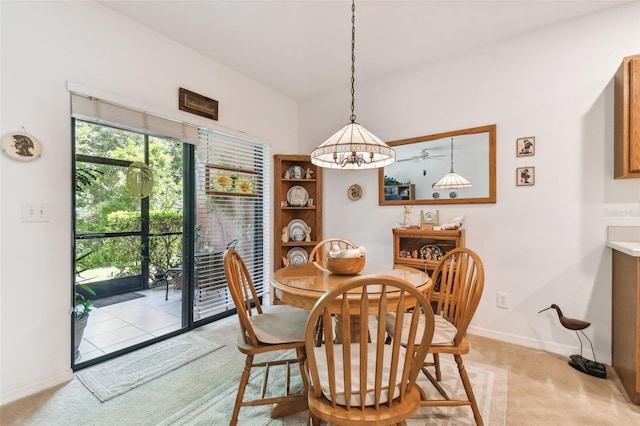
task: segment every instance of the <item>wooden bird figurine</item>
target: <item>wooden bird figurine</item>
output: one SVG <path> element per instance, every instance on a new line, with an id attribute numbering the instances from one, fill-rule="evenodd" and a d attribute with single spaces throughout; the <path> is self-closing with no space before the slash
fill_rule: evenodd
<path id="1" fill-rule="evenodd" d="M 543 312 L 549 309 L 555 309 L 558 315 L 561 325 L 566 329 L 575 331 L 580 343 L 581 350 L 579 355 L 576 354 L 570 355 L 569 365 L 580 371 L 593 376 L 602 378 L 606 378 L 606 369 L 604 364 L 597 362 L 594 349 L 591 341 L 583 330 L 590 326 L 590 322 L 578 319 L 565 317 L 557 304 L 552 304 L 551 306 L 538 312 L 539 313 Z M 578 331 L 586 338 L 590 345 L 594 357 L 594 361 L 587 359 L 582 356 L 583 344 Z"/>
<path id="2" fill-rule="evenodd" d="M 537 313 L 540 313 L 549 309 L 555 309 L 558 315 L 561 325 L 565 328 L 576 331 L 586 329 L 591 323 L 586 321 L 572 318 L 568 318 L 564 316 L 559 306 L 553 303 L 551 306 L 540 311 Z"/>

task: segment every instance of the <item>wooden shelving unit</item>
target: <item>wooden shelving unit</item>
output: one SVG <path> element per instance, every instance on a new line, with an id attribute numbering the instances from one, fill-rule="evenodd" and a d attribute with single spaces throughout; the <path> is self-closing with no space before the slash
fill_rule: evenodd
<path id="1" fill-rule="evenodd" d="M 322 238 L 322 169 L 312 164 L 308 155 L 287 155 L 275 154 L 274 159 L 274 240 L 273 263 L 274 271 L 284 267 L 286 262 L 290 262 L 289 254 L 292 249 L 300 254 L 303 249 L 307 257 L 312 249 Z M 311 229 L 310 237 L 302 240 L 295 240 L 299 236 L 290 236 L 286 242 L 282 240 L 282 228 L 288 228 L 290 223 L 295 220 L 302 220 Z M 314 202 L 304 205 L 291 205 L 288 195 L 290 189 L 297 186 L 304 188 L 309 197 L 306 197 Z M 278 303 L 272 290 L 271 299 L 274 303 Z M 296 256 L 294 260 L 300 262 L 302 256 Z M 311 170 L 310 176 L 306 173 Z"/>

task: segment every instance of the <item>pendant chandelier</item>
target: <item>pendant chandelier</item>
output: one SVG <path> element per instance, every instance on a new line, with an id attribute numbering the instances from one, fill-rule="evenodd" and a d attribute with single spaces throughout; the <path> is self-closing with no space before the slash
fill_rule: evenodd
<path id="1" fill-rule="evenodd" d="M 351 71 L 351 111 L 350 122 L 335 133 L 311 153 L 311 162 L 319 167 L 341 169 L 369 169 L 382 167 L 395 163 L 395 151 L 361 125 L 355 122 L 356 118 L 354 111 L 355 99 L 355 0 L 352 0 L 352 27 L 351 58 L 352 62 Z"/>
<path id="2" fill-rule="evenodd" d="M 441 179 L 432 187 L 435 189 L 452 189 L 465 188 L 472 187 L 472 184 L 467 180 L 465 178 L 454 172 L 453 161 L 453 136 L 451 139 L 451 164 L 450 173 L 447 174 Z"/>

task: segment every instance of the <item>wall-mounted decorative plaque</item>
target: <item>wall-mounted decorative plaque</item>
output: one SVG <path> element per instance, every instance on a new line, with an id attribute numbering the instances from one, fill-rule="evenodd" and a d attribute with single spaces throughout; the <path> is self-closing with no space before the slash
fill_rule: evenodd
<path id="1" fill-rule="evenodd" d="M 218 120 L 218 101 L 215 100 L 196 93 L 183 88 L 179 88 L 179 109 L 187 112 L 208 118 L 215 120 Z"/>
<path id="2" fill-rule="evenodd" d="M 9 157 L 21 161 L 31 161 L 39 158 L 42 154 L 42 145 L 38 139 L 34 136 L 25 132 L 15 132 L 3 135 L 1 143 L 2 148 Z"/>

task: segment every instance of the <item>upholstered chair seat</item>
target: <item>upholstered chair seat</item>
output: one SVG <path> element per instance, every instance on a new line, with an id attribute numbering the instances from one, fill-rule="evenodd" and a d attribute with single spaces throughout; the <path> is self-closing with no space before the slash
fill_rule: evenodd
<path id="1" fill-rule="evenodd" d="M 360 389 L 360 344 L 351 344 L 349 357 L 351 368 L 351 392 L 350 405 L 361 406 Z M 336 393 L 336 404 L 347 405 L 345 393 L 343 352 L 344 346 L 339 344 L 334 347 L 336 352 L 335 361 Z M 327 399 L 331 398 L 329 386 L 329 369 L 326 354 L 323 348 L 314 348 L 323 396 Z M 366 365 L 367 371 L 366 394 L 364 405 L 370 406 L 375 404 L 375 364 Z M 382 404 L 388 401 L 390 377 L 390 363 L 382 366 L 381 395 L 378 402 Z M 376 345 L 370 342 L 367 346 L 367 359 L 375 359 L 376 351 Z M 403 378 L 396 374 L 394 395 L 399 395 Z M 384 354 L 384 359 L 391 360 L 392 348 L 389 344 L 383 348 Z M 405 358 L 404 351 L 399 351 L 398 365 L 403 365 Z"/>
<path id="2" fill-rule="evenodd" d="M 309 314 L 309 311 L 291 307 L 285 310 L 281 310 L 270 312 L 264 312 L 260 315 L 256 315 L 249 317 L 249 321 L 258 340 L 263 343 L 273 344 L 297 342 L 304 342 L 306 325 Z"/>
<path id="3" fill-rule="evenodd" d="M 458 331 L 456 327 L 440 315 L 434 315 L 434 333 L 431 346 L 453 346 L 455 337 Z M 409 319 L 405 317 L 403 321 L 403 328 L 401 341 L 406 347 L 409 330 L 411 325 Z M 395 313 L 388 313 L 386 322 L 387 328 L 387 333 L 391 334 L 393 332 L 392 328 L 395 321 Z M 424 326 L 424 321 L 421 321 L 418 327 L 418 333 L 420 333 Z"/>

